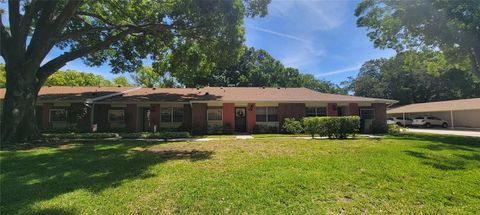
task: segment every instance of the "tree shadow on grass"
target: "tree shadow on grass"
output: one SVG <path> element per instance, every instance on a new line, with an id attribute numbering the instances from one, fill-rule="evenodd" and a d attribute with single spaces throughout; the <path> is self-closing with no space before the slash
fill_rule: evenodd
<path id="1" fill-rule="evenodd" d="M 1 200 L 0 214 L 16 214 L 37 202 L 50 199 L 60 195 L 80 189 L 84 189 L 95 193 L 110 187 L 114 187 L 127 180 L 143 179 L 154 176 L 149 170 L 151 166 L 174 159 L 184 159 L 195 161 L 210 159 L 213 153 L 212 151 L 202 151 L 188 152 L 176 151 L 172 152 L 166 151 L 162 154 L 144 152 L 137 148 L 158 144 L 150 142 L 117 142 L 104 144 L 78 144 L 71 147 L 62 147 L 40 152 L 36 150 L 1 152 L 1 191 L 0 196 Z M 63 211 L 67 214 L 72 211 L 66 210 L 57 211 L 59 215 Z M 32 213 L 37 213 L 33 209 Z"/>
<path id="2" fill-rule="evenodd" d="M 406 150 L 405 153 L 411 156 L 421 159 L 422 163 L 433 167 L 440 170 L 462 170 L 470 168 L 480 168 L 480 138 L 473 137 L 438 135 L 427 135 L 421 134 L 419 135 L 407 135 L 402 137 L 402 139 L 418 141 L 426 143 L 427 144 L 421 144 L 417 147 L 421 150 L 419 151 Z"/>

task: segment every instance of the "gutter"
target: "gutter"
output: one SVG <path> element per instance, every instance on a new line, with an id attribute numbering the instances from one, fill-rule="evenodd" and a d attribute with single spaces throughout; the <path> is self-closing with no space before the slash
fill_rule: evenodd
<path id="1" fill-rule="evenodd" d="M 134 88 L 119 92 L 106 95 L 97 97 L 92 99 L 86 99 L 84 103 L 86 106 L 91 108 L 90 119 L 90 125 L 93 132 L 96 132 L 97 128 L 93 126 L 94 124 L 94 106 L 96 101 L 98 101 L 116 96 L 135 91 L 140 89 L 143 87 L 138 87 Z"/>

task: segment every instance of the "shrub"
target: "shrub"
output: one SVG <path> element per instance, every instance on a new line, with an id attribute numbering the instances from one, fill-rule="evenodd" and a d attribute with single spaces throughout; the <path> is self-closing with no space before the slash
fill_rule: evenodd
<path id="1" fill-rule="evenodd" d="M 318 122 L 320 118 L 318 117 L 307 117 L 303 119 L 303 123 L 305 132 L 311 135 L 312 137 L 313 138 L 315 134 L 319 134 L 319 122 Z"/>
<path id="2" fill-rule="evenodd" d="M 294 118 L 285 118 L 285 120 L 282 127 L 283 131 L 287 133 L 294 134 L 298 134 L 303 132 L 303 128 L 302 123 Z"/>
<path id="3" fill-rule="evenodd" d="M 394 135 L 398 135 L 404 132 L 405 132 L 406 128 L 400 126 L 396 124 L 390 124 L 392 125 L 388 125 L 388 134 Z"/>
<path id="4" fill-rule="evenodd" d="M 273 126 L 264 124 L 255 124 L 254 128 L 253 129 L 253 133 L 257 134 L 268 133 L 277 133 L 278 131 L 278 130 L 277 126 Z"/>
<path id="5" fill-rule="evenodd" d="M 42 134 L 42 137 L 48 139 L 74 139 L 98 139 L 113 138 L 117 138 L 120 136 L 116 133 L 54 133 L 50 134 Z"/>
<path id="6" fill-rule="evenodd" d="M 123 133 L 119 135 L 124 139 L 163 139 L 165 140 L 179 138 L 189 138 L 191 133 L 187 132 L 154 132 L 156 133 L 150 132 L 138 132 L 136 133 Z"/>
<path id="7" fill-rule="evenodd" d="M 329 138 L 334 138 L 345 139 L 349 135 L 355 136 L 356 133 L 358 133 L 360 125 L 360 118 L 357 116 L 347 116 L 343 117 L 308 117 L 304 119 L 304 126 L 307 133 L 311 134 L 313 138 L 315 134 L 322 136 L 326 136 Z"/>

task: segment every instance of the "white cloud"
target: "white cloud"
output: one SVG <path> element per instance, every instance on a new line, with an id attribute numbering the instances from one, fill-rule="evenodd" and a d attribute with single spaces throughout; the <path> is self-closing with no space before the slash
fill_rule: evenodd
<path id="1" fill-rule="evenodd" d="M 347 16 L 353 11 L 348 11 L 348 1 L 312 1 L 308 0 L 290 1 L 274 0 L 269 7 L 269 15 L 285 19 L 285 24 L 295 26 L 301 29 L 303 28 L 311 30 L 319 30 L 323 31 L 330 30 L 339 26 L 345 21 Z"/>
<path id="2" fill-rule="evenodd" d="M 351 67 L 339 69 L 331 71 L 325 72 L 318 74 L 314 75 L 317 77 L 323 77 L 335 75 L 350 72 L 357 71 L 362 67 L 360 66 L 354 66 L 356 67 Z"/>
<path id="3" fill-rule="evenodd" d="M 296 36 L 284 33 L 279 32 L 264 28 L 262 28 L 250 25 L 247 25 L 246 28 L 248 28 L 256 30 L 267 33 L 278 36 L 283 37 L 289 39 L 298 40 L 296 41 L 302 42 L 307 44 L 311 44 L 312 42 L 308 40 L 306 40 Z"/>

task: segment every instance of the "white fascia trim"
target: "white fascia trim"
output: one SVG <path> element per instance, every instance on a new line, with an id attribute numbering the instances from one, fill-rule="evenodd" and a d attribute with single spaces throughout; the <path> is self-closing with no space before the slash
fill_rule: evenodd
<path id="1" fill-rule="evenodd" d="M 137 87 L 135 88 L 129 89 L 124 91 L 110 94 L 98 97 L 91 99 L 86 99 L 85 103 L 87 104 L 91 104 L 97 101 L 112 97 L 119 95 L 120 95 L 134 91 L 141 89 L 143 87 Z"/>

